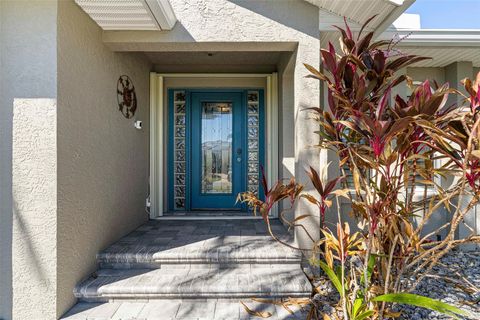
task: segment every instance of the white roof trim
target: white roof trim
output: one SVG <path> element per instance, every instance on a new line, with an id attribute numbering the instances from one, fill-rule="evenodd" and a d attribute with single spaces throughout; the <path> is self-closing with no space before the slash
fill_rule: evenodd
<path id="1" fill-rule="evenodd" d="M 155 18 L 158 24 L 162 30 L 171 30 L 174 26 L 177 20 L 172 7 L 169 0 L 144 0 L 147 5 Z"/>
<path id="2" fill-rule="evenodd" d="M 74 0 L 103 30 L 171 30 L 176 22 L 176 17 L 170 4 L 169 0 L 124 0 L 120 1 L 102 0 Z"/>
<path id="3" fill-rule="evenodd" d="M 394 5 L 399 6 L 403 5 L 404 1 L 405 0 L 385 0 L 388 2 Z"/>
<path id="4" fill-rule="evenodd" d="M 395 37 L 405 38 L 398 44 L 401 46 L 420 46 L 424 47 L 433 46 L 456 47 L 462 46 L 471 47 L 475 47 L 480 46 L 480 30 L 455 30 L 449 29 L 445 30 L 435 29 L 400 29 L 402 30 L 389 29 L 379 37 L 383 39 L 391 39 Z"/>

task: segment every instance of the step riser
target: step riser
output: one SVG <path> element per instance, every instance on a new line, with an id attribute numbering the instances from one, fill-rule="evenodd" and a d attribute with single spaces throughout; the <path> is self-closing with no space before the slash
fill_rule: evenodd
<path id="1" fill-rule="evenodd" d="M 245 265 L 257 264 L 262 265 L 275 264 L 298 265 L 302 262 L 297 259 L 279 259 L 277 260 L 268 258 L 266 259 L 258 258 L 260 259 L 231 260 L 217 260 L 195 259 L 191 259 L 163 261 L 148 261 L 142 262 L 137 260 L 129 261 L 120 261 L 116 262 L 112 261 L 98 261 L 100 269 L 160 269 L 166 267 L 171 267 L 194 264 L 199 265 L 218 265 L 222 266 Z"/>
<path id="2" fill-rule="evenodd" d="M 184 265 L 179 268 L 128 270 L 100 269 L 95 277 L 91 277 L 75 288 L 74 294 L 78 298 L 89 301 L 100 301 L 120 299 L 138 300 L 147 299 L 180 298 L 238 298 L 261 297 L 279 298 L 284 297 L 308 297 L 311 292 L 311 286 L 300 267 L 287 265 L 267 265 L 263 267 L 256 265 L 238 267 L 238 265 L 227 268 L 211 268 L 207 265 Z"/>
<path id="3" fill-rule="evenodd" d="M 126 295 L 114 295 L 110 297 L 102 296 L 104 297 L 77 297 L 80 302 L 96 303 L 125 301 L 126 302 L 144 302 L 153 300 L 170 299 L 189 299 L 193 300 L 200 299 L 229 299 L 236 300 L 257 298 L 262 299 L 276 299 L 299 298 L 309 298 L 310 294 L 294 292 L 289 293 L 276 294 L 254 293 L 250 293 L 228 294 L 224 293 L 210 294 L 172 294 L 168 295 L 164 294 L 159 294 L 143 295 L 136 297 L 130 297 Z"/>

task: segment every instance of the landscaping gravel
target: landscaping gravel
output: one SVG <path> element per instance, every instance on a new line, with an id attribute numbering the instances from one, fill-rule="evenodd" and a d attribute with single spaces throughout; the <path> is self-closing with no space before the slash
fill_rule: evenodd
<path id="1" fill-rule="evenodd" d="M 480 320 L 480 278 L 480 252 L 464 252 L 459 250 L 453 251 L 441 259 L 441 263 L 434 268 L 431 273 L 433 277 L 427 277 L 421 282 L 413 293 L 422 295 L 454 305 L 472 313 L 472 319 Z M 427 309 L 403 305 L 395 308 L 397 310 L 402 312 L 402 319 L 409 319 L 413 320 L 426 319 L 436 320 L 451 319 L 451 317 Z"/>
<path id="2" fill-rule="evenodd" d="M 459 250 L 453 251 L 441 259 L 441 263 L 432 270 L 431 276 L 427 277 L 421 282 L 413 293 L 440 300 L 446 303 L 454 305 L 472 313 L 471 319 L 480 320 L 480 252 L 464 252 Z M 339 297 L 337 291 L 327 279 L 322 277 L 314 282 L 313 285 L 319 287 L 320 292 L 313 297 L 313 301 L 321 313 L 325 313 L 331 316 L 335 311 L 335 305 L 338 301 Z M 420 320 L 426 319 L 433 320 L 451 319 L 450 317 L 427 309 L 405 305 L 397 305 L 392 309 L 403 312 L 399 319 Z M 342 316 L 337 309 L 336 311 L 337 316 Z"/>

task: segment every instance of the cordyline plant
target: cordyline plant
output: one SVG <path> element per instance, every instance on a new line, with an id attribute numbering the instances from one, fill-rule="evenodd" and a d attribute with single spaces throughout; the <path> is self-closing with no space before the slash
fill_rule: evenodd
<path id="1" fill-rule="evenodd" d="M 305 63 L 310 78 L 319 79 L 328 89 L 328 108 L 309 108 L 320 125 L 320 148 L 332 150 L 338 155 L 340 167 L 339 176 L 325 182 L 313 167 L 306 172 L 319 195 L 301 193 L 304 187 L 292 179 L 286 184 L 279 181 L 270 189 L 263 178 L 264 200 L 249 192 L 239 195 L 239 199 L 260 213 L 268 226 L 270 211 L 275 204 L 288 198 L 292 209 L 302 197 L 317 206 L 322 237 L 319 241 L 312 238 L 312 248 L 299 248 L 312 257 L 311 263 L 321 267 L 339 293 L 338 305 L 345 319 L 371 319 L 394 318 L 400 315 L 392 310 L 393 303 L 405 303 L 432 309 L 453 316 L 469 316 L 465 311 L 429 298 L 410 294 L 446 253 L 458 245 L 480 241 L 470 226 L 471 234 L 462 239 L 456 239 L 455 234 L 466 215 L 480 200 L 480 81 L 463 80 L 466 91 L 465 105 L 448 104 L 448 96 L 462 94 L 445 84 L 441 86 L 426 81 L 416 87 L 406 75 L 395 75 L 399 70 L 427 58 L 400 54 L 393 48 L 395 44 L 391 41 L 371 42 L 374 33 L 362 34 L 370 19 L 355 37 L 347 25 L 345 29 L 339 28 L 341 51 L 337 52 L 332 44 L 325 50 L 321 50 L 323 72 Z M 361 229 L 353 233 L 348 223 L 342 223 L 338 202 L 340 197 L 348 198 L 350 205 L 350 215 L 358 220 Z M 424 229 L 434 217 L 446 213 L 449 217 L 449 222 L 428 233 Z M 413 92 L 407 100 L 399 96 L 392 97 L 392 88 L 407 84 Z M 331 228 L 324 220 L 330 214 L 332 220 L 333 201 L 337 201 L 338 223 Z M 291 227 L 302 227 L 301 220 L 311 215 L 298 215 L 292 222 L 285 219 L 284 210 L 279 217 Z M 321 317 L 313 307 L 308 317 Z"/>

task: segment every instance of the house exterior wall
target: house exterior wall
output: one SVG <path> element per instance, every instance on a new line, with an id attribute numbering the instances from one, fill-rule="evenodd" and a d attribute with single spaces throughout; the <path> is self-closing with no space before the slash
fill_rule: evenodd
<path id="1" fill-rule="evenodd" d="M 102 44 L 102 30 L 71 1 L 50 1 L 0 1 L 0 95 L 0 107 L 2 114 L 0 118 L 0 211 L 1 215 L 0 232 L 1 273 L 0 278 L 0 319 L 56 319 L 74 303 L 73 288 L 76 283 L 95 269 L 95 255 L 100 250 L 146 221 L 145 199 L 148 195 L 149 161 L 149 80 L 150 64 L 141 53 L 113 53 Z M 121 74 L 128 74 L 135 83 L 138 101 L 137 119 L 143 120 L 145 130 L 137 131 L 133 126 L 134 119 L 126 120 L 118 110 L 116 95 L 116 81 Z"/>
<path id="2" fill-rule="evenodd" d="M 57 279 L 57 315 L 60 315 L 74 303 L 72 288 L 83 278 L 96 269 L 95 254 L 148 219 L 145 209 L 145 200 L 148 195 L 149 167 L 149 74 L 151 65 L 141 53 L 113 53 L 102 44 L 102 30 L 72 1 L 60 1 L 58 7 L 58 227 L 57 250 L 58 254 Z M 138 108 L 134 119 L 126 119 L 118 110 L 116 90 L 117 78 L 123 74 L 128 75 L 135 85 L 138 102 Z M 143 121 L 143 130 L 136 130 L 133 125 L 135 119 Z"/>
<path id="3" fill-rule="evenodd" d="M 56 249 L 56 133 L 55 129 L 56 113 L 56 24 L 57 12 L 56 1 L 0 1 L 0 60 L 0 111 L 0 201 L 0 319 L 46 319 L 55 317 Z"/>
<path id="4" fill-rule="evenodd" d="M 445 69 L 441 67 L 411 67 L 407 68 L 407 75 L 413 79 L 415 81 L 423 81 L 427 79 L 431 80 L 435 80 L 440 84 L 446 83 L 445 82 Z"/>

